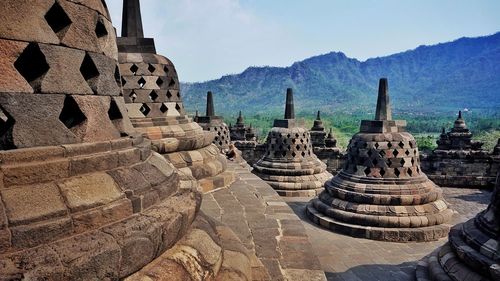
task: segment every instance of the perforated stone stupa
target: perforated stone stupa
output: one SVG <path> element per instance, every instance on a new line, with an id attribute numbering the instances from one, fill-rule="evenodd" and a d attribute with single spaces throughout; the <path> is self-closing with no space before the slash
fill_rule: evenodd
<path id="1" fill-rule="evenodd" d="M 476 217 L 453 227 L 449 234 L 449 242 L 442 246 L 418 263 L 416 275 L 418 281 L 431 280 L 438 280 L 449 281 L 447 280 L 467 281 L 500 280 L 500 255 L 499 248 L 500 226 L 500 173 L 496 180 L 496 186 L 492 196 L 491 201 L 487 209 L 479 213 Z"/>
<path id="2" fill-rule="evenodd" d="M 498 169 L 493 163 L 493 156 L 486 150 L 482 149 L 483 143 L 472 140 L 472 134 L 468 128 L 464 119 L 460 110 L 457 119 L 455 120 L 453 128 L 447 133 L 444 128 L 442 133 L 437 141 L 438 147 L 428 155 L 423 155 L 422 159 L 422 168 L 429 178 L 441 186 L 460 187 L 485 187 L 494 185 L 495 180 Z"/>
<path id="3" fill-rule="evenodd" d="M 221 236 L 219 230 L 228 235 L 227 229 L 215 228 L 210 218 L 198 214 L 202 196 L 195 190 L 180 188 L 179 172 L 160 155 L 151 151 L 150 141 L 135 133 L 126 112 L 121 90 L 114 30 L 104 1 L 3 0 L 0 12 L 0 108 L 3 118 L 0 127 L 0 280 L 139 280 L 142 271 L 147 271 L 149 280 L 186 280 L 199 275 L 211 280 L 235 280 L 227 276 L 239 276 L 241 280 L 251 280 L 249 258 L 245 251 L 238 250 L 235 236 Z M 238 261 L 245 261 L 233 267 L 223 260 L 229 256 L 238 257 Z M 232 241 L 229 247 L 221 240 Z"/>
<path id="4" fill-rule="evenodd" d="M 405 131 L 406 121 L 392 120 L 388 89 L 387 79 L 381 79 L 380 83 L 375 120 L 362 120 L 359 134 L 353 135 L 348 148 L 348 157 L 342 171 L 325 185 L 325 190 L 307 206 L 307 215 L 316 223 L 335 231 L 357 237 L 378 240 L 402 242 L 411 241 L 427 241 L 436 240 L 447 235 L 449 228 L 445 223 L 451 218 L 452 212 L 443 199 L 441 189 L 428 179 L 420 169 L 418 148 L 413 136 Z"/>
<path id="5" fill-rule="evenodd" d="M 215 110 L 213 96 L 213 94 L 210 90 L 207 94 L 206 115 L 204 116 L 197 116 L 196 120 L 201 126 L 205 131 L 211 132 L 215 134 L 215 138 L 213 142 L 219 149 L 223 150 L 228 148 L 231 141 L 230 135 L 229 128 L 224 122 L 223 118 L 219 116 L 215 115 Z"/>
<path id="6" fill-rule="evenodd" d="M 321 114 L 318 110 L 316 119 L 314 121 L 313 126 L 310 130 L 310 132 L 314 154 L 323 162 L 327 165 L 327 171 L 335 175 L 341 170 L 345 158 L 345 154 L 342 153 L 338 147 L 336 147 L 337 141 L 334 136 L 331 127 L 327 135 L 325 128 L 321 119 Z"/>
<path id="7" fill-rule="evenodd" d="M 122 37 L 118 38 L 119 58 L 124 97 L 129 117 L 134 127 L 147 138 L 152 140 L 155 150 L 163 155 L 178 168 L 186 174 L 202 181 L 201 185 L 204 190 L 210 190 L 216 187 L 227 186 L 235 177 L 230 173 L 225 173 L 226 167 L 226 159 L 212 143 L 218 136 L 210 132 L 206 132 L 185 113 L 179 85 L 179 80 L 175 67 L 171 61 L 165 57 L 156 53 L 154 40 L 150 38 L 144 38 L 139 1 L 124 1 L 122 32 Z"/>
<path id="8" fill-rule="evenodd" d="M 284 119 L 278 119 L 274 121 L 274 125 L 267 137 L 266 151 L 263 157 L 255 163 L 253 172 L 269 184 L 282 196 L 314 196 L 320 192 L 324 183 L 333 176 L 326 171 L 326 165 L 317 158 L 313 152 L 310 134 L 305 128 L 299 127 L 296 123 L 294 111 L 293 93 L 292 89 L 288 89 L 286 97 L 286 106 Z"/>

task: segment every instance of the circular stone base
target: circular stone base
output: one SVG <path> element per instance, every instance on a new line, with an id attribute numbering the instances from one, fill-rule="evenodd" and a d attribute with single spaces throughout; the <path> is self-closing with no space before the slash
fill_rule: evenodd
<path id="1" fill-rule="evenodd" d="M 441 238 L 446 237 L 450 229 L 450 225 L 445 224 L 416 228 L 392 228 L 374 227 L 355 225 L 338 221 L 319 212 L 313 207 L 313 201 L 320 199 L 314 199 L 306 206 L 306 214 L 313 222 L 330 230 L 354 237 L 359 238 L 363 238 L 382 241 L 393 242 L 420 242 L 435 241 Z"/>
<path id="2" fill-rule="evenodd" d="M 280 196 L 289 197 L 314 197 L 321 193 L 324 189 L 322 188 L 317 188 L 319 189 L 299 190 L 281 190 L 275 189 L 275 190 Z"/>

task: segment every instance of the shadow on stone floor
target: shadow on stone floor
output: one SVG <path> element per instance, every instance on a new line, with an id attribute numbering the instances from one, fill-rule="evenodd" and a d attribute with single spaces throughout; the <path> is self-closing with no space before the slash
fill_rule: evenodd
<path id="1" fill-rule="evenodd" d="M 415 280 L 415 270 L 417 262 L 405 262 L 397 265 L 383 264 L 372 264 L 356 266 L 347 270 L 344 272 L 325 272 L 328 281 L 411 281 Z"/>
<path id="2" fill-rule="evenodd" d="M 479 189 L 481 190 L 477 190 L 477 192 L 469 194 L 464 194 L 456 196 L 455 198 L 458 199 L 465 201 L 471 202 L 475 202 L 484 204 L 488 204 L 490 199 L 491 194 L 491 190 L 483 189 Z"/>

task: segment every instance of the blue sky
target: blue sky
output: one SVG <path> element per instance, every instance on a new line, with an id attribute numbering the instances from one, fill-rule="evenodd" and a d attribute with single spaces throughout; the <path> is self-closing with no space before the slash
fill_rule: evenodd
<path id="1" fill-rule="evenodd" d="M 274 0 L 141 0 L 145 36 L 155 38 L 158 53 L 167 56 L 175 64 L 181 80 L 187 82 L 203 81 L 218 78 L 226 74 L 240 73 L 250 66 L 286 66 L 309 57 L 333 51 L 340 51 L 351 57 L 363 60 L 368 58 L 387 55 L 426 45 L 449 41 L 462 37 L 473 37 L 492 34 L 500 31 L 500 0 Z M 120 33 L 122 0 L 107 0 L 115 27 Z"/>

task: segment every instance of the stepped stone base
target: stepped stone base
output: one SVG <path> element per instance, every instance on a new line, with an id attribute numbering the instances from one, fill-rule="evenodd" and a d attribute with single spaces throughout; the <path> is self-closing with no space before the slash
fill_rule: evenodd
<path id="1" fill-rule="evenodd" d="M 280 196 L 289 197 L 314 197 L 320 194 L 324 189 L 322 187 L 317 189 L 301 190 L 282 190 L 275 188 L 275 190 Z"/>
<path id="2" fill-rule="evenodd" d="M 200 191 L 204 193 L 210 192 L 218 189 L 227 187 L 235 181 L 235 176 L 234 172 L 230 171 L 226 171 L 224 172 L 219 174 L 213 177 L 206 178 L 199 180 L 200 187 Z"/>
<path id="3" fill-rule="evenodd" d="M 252 281 L 252 275 L 251 260 L 256 259 L 255 255 L 251 254 L 243 245 L 237 236 L 233 233 L 229 227 L 222 224 L 201 213 L 195 219 L 191 228 L 186 235 L 171 248 L 162 255 L 133 275 L 125 279 L 127 281 L 177 281 L 200 280 L 229 281 L 229 280 L 242 281 Z"/>
<path id="4" fill-rule="evenodd" d="M 321 206 L 327 206 L 318 199 L 313 199 L 308 205 L 306 209 L 306 214 L 313 222 L 330 230 L 354 237 L 391 242 L 421 242 L 434 241 L 447 236 L 450 226 L 451 225 L 444 224 L 415 228 L 389 228 L 365 226 L 346 223 L 336 220 L 330 216 L 327 216 L 319 212 L 317 209 L 321 209 Z"/>
<path id="5" fill-rule="evenodd" d="M 500 280 L 500 266 L 497 261 L 500 255 L 498 251 L 498 242 L 484 234 L 476 226 L 474 220 L 470 220 L 464 223 L 454 226 L 450 232 L 449 237 L 449 242 L 437 249 L 420 261 L 417 267 L 416 274 L 417 281 L 434 280 L 475 281 Z"/>

